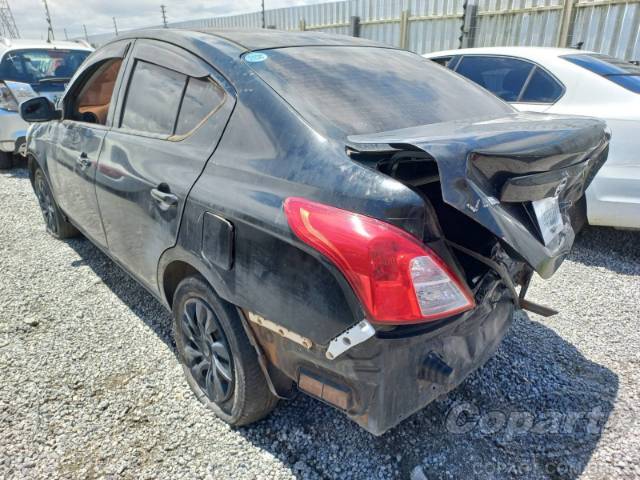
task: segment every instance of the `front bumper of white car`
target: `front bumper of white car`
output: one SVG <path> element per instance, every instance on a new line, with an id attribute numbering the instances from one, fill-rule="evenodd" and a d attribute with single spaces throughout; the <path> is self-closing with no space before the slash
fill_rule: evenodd
<path id="1" fill-rule="evenodd" d="M 18 112 L 6 110 L 0 108 L 0 151 L 14 153 L 19 153 L 23 144 L 25 143 L 26 132 L 28 127 L 28 123 L 22 120 Z"/>

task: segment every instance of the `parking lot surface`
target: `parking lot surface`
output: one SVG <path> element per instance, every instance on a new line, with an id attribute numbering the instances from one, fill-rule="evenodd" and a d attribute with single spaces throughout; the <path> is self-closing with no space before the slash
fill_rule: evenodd
<path id="1" fill-rule="evenodd" d="M 561 310 L 552 319 L 521 312 L 496 356 L 455 390 L 379 438 L 371 436 L 335 410 L 305 396 L 279 406 L 272 415 L 255 426 L 232 429 L 199 404 L 189 390 L 176 357 L 171 338 L 170 316 L 148 293 L 84 238 L 61 242 L 47 235 L 25 169 L 0 173 L 0 478 L 214 478 L 218 479 L 327 478 L 589 478 L 640 478 L 640 233 L 590 227 L 579 237 L 573 255 L 550 281 L 535 280 L 528 298 Z"/>

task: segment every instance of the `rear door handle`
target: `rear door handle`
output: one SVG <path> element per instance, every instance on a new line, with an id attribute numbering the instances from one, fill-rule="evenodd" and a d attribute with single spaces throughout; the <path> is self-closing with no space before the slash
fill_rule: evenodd
<path id="1" fill-rule="evenodd" d="M 172 207 L 178 204 L 178 197 L 174 194 L 168 192 L 168 187 L 166 184 L 162 184 L 155 188 L 151 189 L 150 192 L 151 197 L 157 202 L 162 210 L 167 210 Z"/>
<path id="2" fill-rule="evenodd" d="M 76 162 L 79 166 L 81 170 L 84 170 L 90 166 L 91 166 L 91 162 L 88 157 L 88 155 L 84 152 L 83 152 L 77 157 Z"/>

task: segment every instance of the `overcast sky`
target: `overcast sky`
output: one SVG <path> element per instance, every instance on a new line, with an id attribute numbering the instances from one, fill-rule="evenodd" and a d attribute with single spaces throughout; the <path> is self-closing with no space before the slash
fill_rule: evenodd
<path id="1" fill-rule="evenodd" d="M 56 39 L 64 39 L 63 28 L 66 28 L 70 38 L 82 36 L 82 24 L 86 24 L 89 35 L 114 31 L 112 17 L 116 17 L 119 29 L 124 30 L 161 24 L 160 4 L 166 4 L 168 22 L 259 11 L 261 0 L 90 0 L 48 0 L 49 9 L 51 14 Z M 46 38 L 47 29 L 43 4 L 42 0 L 8 0 L 22 38 Z M 265 0 L 266 9 L 314 3 L 321 3 L 322 0 Z"/>

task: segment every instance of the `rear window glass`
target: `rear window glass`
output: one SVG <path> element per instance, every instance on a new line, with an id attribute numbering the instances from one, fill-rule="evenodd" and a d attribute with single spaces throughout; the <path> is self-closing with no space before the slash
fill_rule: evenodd
<path id="1" fill-rule="evenodd" d="M 615 83 L 635 93 L 640 93 L 640 66 L 635 65 L 616 58 L 600 54 L 573 54 L 561 57 L 568 61 L 602 76 Z"/>
<path id="2" fill-rule="evenodd" d="M 173 133 L 180 103 L 187 79 L 185 75 L 162 67 L 138 60 L 131 78 L 127 94 L 121 126 L 129 129 L 156 134 L 169 135 Z"/>
<path id="3" fill-rule="evenodd" d="M 512 111 L 511 107 L 481 89 L 426 59 L 406 51 L 371 47 L 293 47 L 245 54 L 245 62 L 311 124 L 324 131 L 337 129 L 345 135 L 377 132 L 473 117 L 499 116 Z"/>

